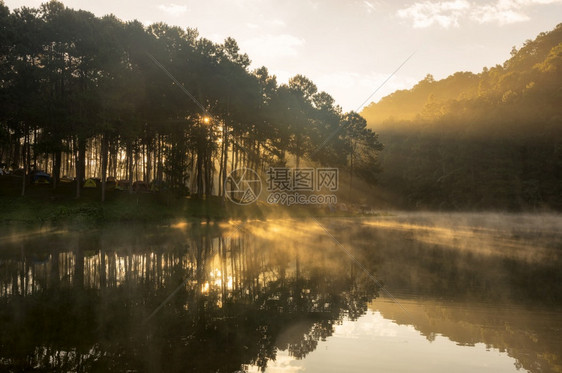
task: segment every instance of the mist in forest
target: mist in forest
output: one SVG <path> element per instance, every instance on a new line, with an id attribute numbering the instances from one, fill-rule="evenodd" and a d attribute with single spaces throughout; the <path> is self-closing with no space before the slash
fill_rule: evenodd
<path id="1" fill-rule="evenodd" d="M 361 113 L 366 118 L 369 127 L 378 133 L 384 146 L 379 158 L 383 170 L 379 179 L 379 193 L 402 208 L 462 210 L 559 211 L 562 207 L 562 108 L 560 104 L 562 100 L 562 24 L 553 30 L 541 33 L 533 40 L 527 40 L 521 48 L 513 48 L 510 59 L 493 67 L 484 67 L 481 73 L 458 72 L 442 80 L 435 80 L 430 74 L 410 90 L 398 91 L 366 107 Z"/>

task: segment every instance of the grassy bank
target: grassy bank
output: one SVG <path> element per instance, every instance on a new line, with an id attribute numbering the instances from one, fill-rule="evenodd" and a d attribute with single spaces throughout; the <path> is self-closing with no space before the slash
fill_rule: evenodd
<path id="1" fill-rule="evenodd" d="M 298 206 L 286 207 L 274 206 L 258 202 L 243 207 L 217 197 L 202 199 L 175 195 L 171 192 L 145 193 L 130 193 L 126 191 L 107 191 L 105 202 L 101 202 L 101 193 L 99 189 L 82 189 L 80 198 L 75 198 L 75 184 L 61 184 L 55 191 L 51 185 L 28 185 L 25 196 L 21 196 L 21 180 L 9 180 L 4 178 L 0 183 L 0 224 L 71 223 L 77 225 L 101 225 L 122 222 L 166 223 L 181 220 L 261 219 L 267 217 L 292 217 L 323 216 L 328 213 L 325 208 L 314 208 L 310 206 Z"/>
<path id="2" fill-rule="evenodd" d="M 130 193 L 126 191 L 107 191 L 105 202 L 101 203 L 101 192 L 99 188 L 91 189 L 81 189 L 81 198 L 75 198 L 75 183 L 61 184 L 54 190 L 51 185 L 27 185 L 25 195 L 21 197 L 21 178 L 12 178 L 2 177 L 0 181 L 0 223 L 39 223 L 48 222 L 52 223 L 101 224 L 116 222 L 166 222 L 181 219 L 212 219 L 217 220 L 248 215 L 260 215 L 259 209 L 253 208 L 245 209 L 240 206 L 225 204 L 220 198 L 200 199 L 185 197 L 179 197 L 171 192 L 147 193 Z"/>

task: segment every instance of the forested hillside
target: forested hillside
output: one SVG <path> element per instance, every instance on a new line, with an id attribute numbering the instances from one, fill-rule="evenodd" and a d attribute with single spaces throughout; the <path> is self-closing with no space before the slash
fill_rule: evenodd
<path id="1" fill-rule="evenodd" d="M 437 82 L 429 75 L 410 90 L 398 91 L 367 107 L 362 113 L 371 128 L 379 133 L 385 148 L 382 155 L 383 174 L 381 178 L 381 188 L 393 191 L 397 201 L 406 206 L 453 208 L 506 208 L 511 209 L 562 208 L 562 23 L 550 32 L 538 35 L 536 39 L 526 41 L 520 49 L 513 48 L 510 59 L 495 67 L 485 68 L 478 74 L 459 72 Z"/>
<path id="2" fill-rule="evenodd" d="M 353 157 L 353 171 L 372 181 L 376 173 L 376 155 L 381 148 L 376 136 L 357 113 L 344 113 L 327 92 L 319 92 L 312 80 L 298 74 L 280 86 L 266 67 L 250 70 L 250 57 L 240 52 L 236 40 L 227 37 L 223 43 L 215 43 L 203 37 L 193 28 L 182 29 L 158 22 L 146 27 L 137 21 L 124 22 L 111 15 L 99 18 L 86 11 L 71 9 L 56 1 L 45 3 L 38 7 L 9 10 L 0 0 L 0 161 L 21 178 L 21 194 L 24 195 L 29 173 L 40 169 L 52 175 L 52 186 L 55 190 L 61 181 L 77 180 L 75 191 L 78 198 L 83 181 L 90 177 L 101 179 L 103 200 L 105 180 L 110 177 L 127 181 L 129 190 L 137 180 L 146 184 L 155 181 L 183 195 L 223 195 L 222 187 L 229 170 L 246 167 L 259 171 L 271 166 L 297 165 L 305 157 L 314 163 L 346 168 Z"/>

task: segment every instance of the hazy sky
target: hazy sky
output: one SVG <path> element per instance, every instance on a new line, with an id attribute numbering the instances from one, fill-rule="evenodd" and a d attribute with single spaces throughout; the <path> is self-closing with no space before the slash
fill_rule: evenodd
<path id="1" fill-rule="evenodd" d="M 304 74 L 313 80 L 320 89 L 329 92 L 345 110 L 357 110 L 362 102 L 412 53 L 417 52 L 403 67 L 372 99 L 377 100 L 397 89 L 410 87 L 429 73 L 439 80 L 457 71 L 480 72 L 484 66 L 493 66 L 507 59 L 512 46 L 520 47 L 525 40 L 535 38 L 538 33 L 551 30 L 562 21 L 562 0 L 446 0 L 442 1 L 340 0 L 196 0 L 64 0 L 64 4 L 72 8 L 89 10 L 99 16 L 112 13 L 124 20 L 137 19 L 146 24 L 162 21 L 172 25 L 197 28 L 202 36 L 220 43 L 228 36 L 235 37 L 243 51 L 249 54 L 254 68 L 264 65 L 283 83 L 297 73 Z M 22 6 L 38 6 L 42 0 L 4 0 L 10 10 Z"/>

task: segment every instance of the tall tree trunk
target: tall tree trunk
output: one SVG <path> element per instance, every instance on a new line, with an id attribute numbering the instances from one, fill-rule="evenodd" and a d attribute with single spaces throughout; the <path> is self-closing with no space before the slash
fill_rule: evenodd
<path id="1" fill-rule="evenodd" d="M 86 174 L 86 140 L 80 138 L 79 143 L 79 154 L 80 170 L 79 174 L 80 178 L 80 183 L 84 182 Z"/>
<path id="2" fill-rule="evenodd" d="M 81 182 L 80 180 L 81 170 L 80 151 L 76 148 L 78 147 L 74 147 L 75 161 L 75 168 L 76 168 L 75 172 L 76 192 L 76 198 L 80 198 L 80 192 Z"/>
<path id="3" fill-rule="evenodd" d="M 297 133 L 296 140 L 296 168 L 298 169 L 300 165 L 300 135 L 301 134 Z"/>
<path id="4" fill-rule="evenodd" d="M 35 126 L 33 130 L 33 148 L 36 149 L 37 143 L 37 127 Z M 37 171 L 37 154 L 34 150 L 33 155 L 33 167 L 34 171 Z M 28 164 L 30 163 L 29 161 Z"/>
<path id="5" fill-rule="evenodd" d="M 23 168 L 22 182 L 21 197 L 25 196 L 26 184 L 27 171 L 28 165 L 26 161 L 28 158 L 26 155 L 27 141 L 28 137 L 27 132 L 27 124 L 25 127 L 26 133 L 24 137 L 24 143 L 22 148 L 22 152 Z M 28 153 L 30 151 L 27 149 Z"/>
<path id="6" fill-rule="evenodd" d="M 161 182 L 162 180 L 163 182 L 163 173 L 162 154 L 162 139 L 161 135 L 158 135 L 158 144 L 157 142 L 158 149 L 158 153 L 157 172 L 157 180 Z"/>
<path id="7" fill-rule="evenodd" d="M 203 152 L 201 148 L 201 145 L 199 145 L 200 148 L 197 157 L 197 171 L 196 169 L 197 175 L 196 174 L 197 179 L 197 194 L 198 198 L 202 198 L 203 188 Z"/>
<path id="8" fill-rule="evenodd" d="M 226 195 L 224 188 L 225 190 L 225 185 L 228 172 L 228 156 L 229 146 L 228 129 L 228 125 L 226 119 L 225 121 L 223 131 L 224 156 L 223 165 L 223 173 L 220 182 L 222 186 L 222 193 L 223 201 L 225 201 Z"/>
<path id="9" fill-rule="evenodd" d="M 112 156 L 111 155 L 112 163 L 112 175 L 115 179 L 116 182 L 118 177 L 117 171 L 118 167 L 118 161 L 117 156 L 119 149 L 119 145 L 118 140 L 116 140 L 112 142 L 112 150 L 111 148 Z"/>
<path id="10" fill-rule="evenodd" d="M 128 173 L 129 189 L 129 193 L 133 193 L 133 165 L 134 167 L 133 152 L 132 143 L 129 139 L 127 142 L 127 149 L 128 169 Z"/>
<path id="11" fill-rule="evenodd" d="M 105 201 L 106 187 L 107 170 L 108 162 L 108 143 L 107 134 L 102 135 L 101 154 L 102 159 L 101 160 L 101 201 L 103 202 Z"/>
<path id="12" fill-rule="evenodd" d="M 45 154 L 44 165 L 44 169 L 46 173 L 48 173 L 49 165 L 49 153 L 47 153 Z"/>
<path id="13" fill-rule="evenodd" d="M 207 149 L 206 152 L 207 153 L 205 159 L 206 159 L 205 172 L 205 192 L 206 198 L 208 198 L 212 195 L 213 181 L 214 171 L 213 173 L 212 156 L 212 152 Z"/>
<path id="14" fill-rule="evenodd" d="M 60 181 L 61 160 L 62 156 L 62 152 L 60 149 L 55 152 L 53 159 L 53 178 L 52 176 L 53 182 L 53 189 L 56 189 L 57 186 Z"/>
<path id="15" fill-rule="evenodd" d="M 147 144 L 146 147 L 146 172 L 145 181 L 147 185 L 148 186 L 151 181 L 152 163 L 151 156 L 153 139 L 149 139 Z"/>
<path id="16" fill-rule="evenodd" d="M 218 178 L 219 182 L 217 194 L 219 197 L 222 196 L 223 191 L 222 188 L 222 183 L 221 183 L 223 176 L 223 172 L 224 174 L 223 168 L 225 155 L 224 140 L 221 146 L 220 152 L 219 171 Z"/>

